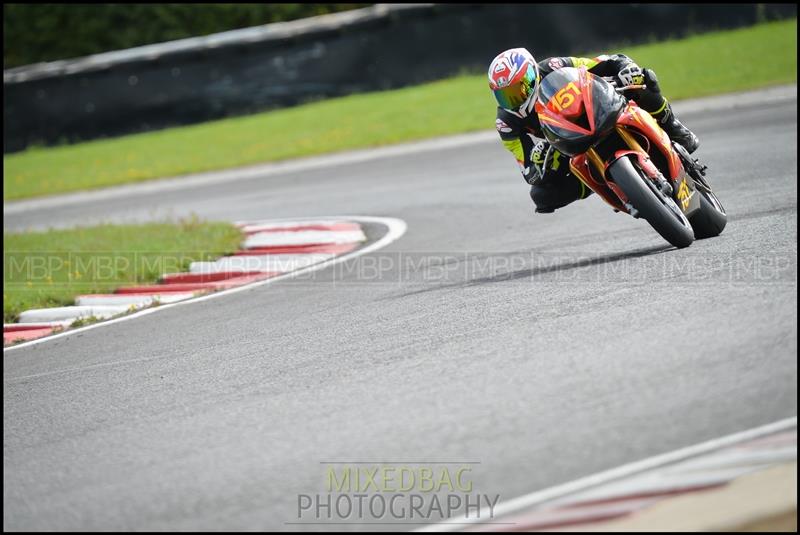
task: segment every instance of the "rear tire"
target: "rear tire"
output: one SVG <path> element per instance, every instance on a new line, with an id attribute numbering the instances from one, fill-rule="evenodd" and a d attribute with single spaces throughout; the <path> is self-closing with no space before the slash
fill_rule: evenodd
<path id="1" fill-rule="evenodd" d="M 694 231 L 696 239 L 703 239 L 718 236 L 725 228 L 727 221 L 727 216 L 724 208 L 713 193 L 709 194 L 699 188 L 695 191 L 700 195 L 700 209 L 690 218 L 690 222 Z"/>
<path id="2" fill-rule="evenodd" d="M 689 221 L 672 199 L 665 196 L 658 190 L 653 182 L 644 176 L 628 157 L 622 157 L 610 165 L 607 171 L 614 183 L 620 187 L 627 197 L 629 202 L 650 225 L 666 240 L 675 247 L 680 248 L 688 247 L 695 239 L 694 231 Z"/>
<path id="3" fill-rule="evenodd" d="M 683 146 L 673 141 L 672 145 L 680 157 L 684 167 L 688 173 L 695 181 L 695 189 L 700 195 L 700 208 L 691 216 L 690 220 L 696 239 L 701 239 L 718 236 L 726 226 L 727 220 L 726 211 L 705 178 L 705 168 L 697 159 L 693 159 Z"/>

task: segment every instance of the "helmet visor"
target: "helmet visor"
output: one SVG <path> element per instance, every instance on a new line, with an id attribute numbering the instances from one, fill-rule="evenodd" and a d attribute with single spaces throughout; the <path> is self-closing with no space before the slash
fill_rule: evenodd
<path id="1" fill-rule="evenodd" d="M 530 94 L 530 86 L 524 79 L 519 82 L 505 87 L 494 90 L 495 97 L 500 107 L 513 110 L 516 109 L 523 104 Z"/>
<path id="2" fill-rule="evenodd" d="M 536 70 L 530 65 L 525 73 L 518 81 L 503 87 L 493 90 L 496 99 L 500 107 L 511 110 L 516 110 L 531 96 L 536 79 Z"/>

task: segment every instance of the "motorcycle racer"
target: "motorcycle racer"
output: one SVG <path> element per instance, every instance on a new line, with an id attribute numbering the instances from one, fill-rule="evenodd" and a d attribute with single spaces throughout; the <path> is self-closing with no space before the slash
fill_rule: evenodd
<path id="1" fill-rule="evenodd" d="M 593 192 L 569 171 L 569 158 L 553 148 L 544 139 L 537 114 L 533 111 L 539 82 L 548 74 L 563 67 L 586 67 L 590 73 L 603 77 L 615 77 L 620 86 L 647 85 L 644 89 L 627 90 L 623 94 L 626 98 L 635 100 L 638 105 L 652 115 L 671 139 L 683 146 L 690 154 L 699 147 L 698 137 L 677 120 L 670 104 L 661 93 L 656 75 L 652 69 L 642 68 L 624 54 L 602 55 L 595 58 L 569 57 L 551 57 L 537 63 L 529 51 L 521 47 L 501 52 L 491 63 L 488 71 L 489 85 L 498 104 L 495 124 L 503 145 L 512 153 L 519 164 L 524 178 L 531 187 L 530 194 L 538 213 L 550 213 L 576 200 L 585 198 Z"/>

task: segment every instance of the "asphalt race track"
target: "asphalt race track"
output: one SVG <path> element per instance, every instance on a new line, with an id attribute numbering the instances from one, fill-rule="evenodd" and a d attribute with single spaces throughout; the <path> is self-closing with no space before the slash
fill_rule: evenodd
<path id="1" fill-rule="evenodd" d="M 240 180 L 4 214 L 5 230 L 38 226 L 139 219 L 194 212 L 204 217 L 231 220 L 362 214 L 405 219 L 408 233 L 383 250 L 363 256 L 352 271 L 323 270 L 312 279 L 280 282 L 4 353 L 4 528 L 13 530 L 146 529 L 315 529 L 338 526 L 296 525 L 298 495 L 324 491 L 324 462 L 389 461 L 474 462 L 474 488 L 503 500 L 674 449 L 797 415 L 797 103 L 795 98 L 749 104 L 733 111 L 703 110 L 700 104 L 680 117 L 703 141 L 697 153 L 709 166 L 709 178 L 729 213 L 728 227 L 720 238 L 700 241 L 681 251 L 669 247 L 646 223 L 614 213 L 595 196 L 550 215 L 536 215 L 515 164 L 495 138 L 462 146 Z"/>

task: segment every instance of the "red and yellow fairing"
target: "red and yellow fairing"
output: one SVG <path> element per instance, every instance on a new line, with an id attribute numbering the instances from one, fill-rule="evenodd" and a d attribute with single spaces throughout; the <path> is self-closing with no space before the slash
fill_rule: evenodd
<path id="1" fill-rule="evenodd" d="M 660 150 L 666 158 L 669 174 L 668 178 L 675 182 L 682 176 L 683 168 L 679 157 L 673 148 L 669 136 L 661 128 L 656 121 L 649 113 L 638 106 L 634 101 L 630 101 L 617 121 L 617 126 L 628 127 L 640 131 Z"/>
<path id="2" fill-rule="evenodd" d="M 590 149 L 587 153 L 581 154 L 570 159 L 570 171 L 576 176 L 589 188 L 615 209 L 627 212 L 627 210 L 620 201 L 616 193 L 611 190 L 603 179 L 599 180 L 595 178 L 596 174 L 602 174 L 605 167 L 601 159 L 594 149 Z M 590 160 L 593 164 L 590 168 Z"/>
<path id="3" fill-rule="evenodd" d="M 573 157 L 570 162 L 570 169 L 582 182 L 615 209 L 628 212 L 623 203 L 626 199 L 624 193 L 612 183 L 605 180 L 605 174 L 609 165 L 621 157 L 632 156 L 636 158 L 641 169 L 654 179 L 659 173 L 645 149 L 637 141 L 631 130 L 638 131 L 648 139 L 650 143 L 664 155 L 668 166 L 669 179 L 674 183 L 686 184 L 682 180 L 684 171 L 678 155 L 672 147 L 669 136 L 664 132 L 650 114 L 630 101 L 617 120 L 616 132 L 627 144 L 629 149 L 616 151 L 613 158 L 606 161 L 591 147 L 586 153 Z M 559 124 L 562 128 L 567 126 Z"/>
<path id="4" fill-rule="evenodd" d="M 572 81 L 560 90 L 548 101 L 546 106 L 537 101 L 535 105 L 535 110 L 541 122 L 545 122 L 566 130 L 589 136 L 594 134 L 596 128 L 592 94 L 592 84 L 588 81 L 589 73 L 584 69 L 580 69 L 578 86 Z M 589 128 L 585 128 L 570 121 L 580 117 L 585 113 Z"/>

